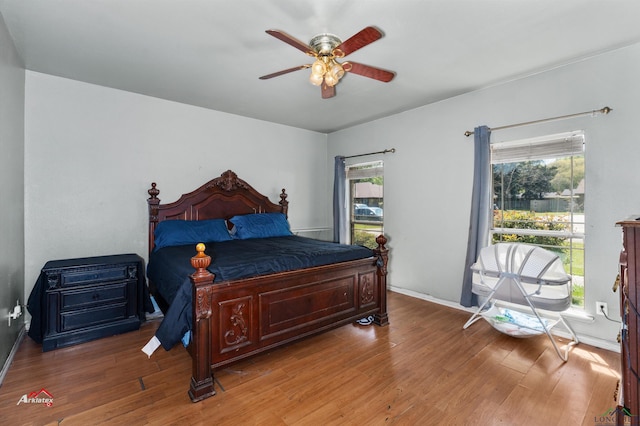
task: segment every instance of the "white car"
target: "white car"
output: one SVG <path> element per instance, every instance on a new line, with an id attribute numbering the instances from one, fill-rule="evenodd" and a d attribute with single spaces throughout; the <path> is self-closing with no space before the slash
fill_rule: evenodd
<path id="1" fill-rule="evenodd" d="M 358 208 L 356 207 L 354 210 L 354 220 L 359 221 L 382 221 L 382 216 L 377 214 L 372 208 L 368 207 Z"/>

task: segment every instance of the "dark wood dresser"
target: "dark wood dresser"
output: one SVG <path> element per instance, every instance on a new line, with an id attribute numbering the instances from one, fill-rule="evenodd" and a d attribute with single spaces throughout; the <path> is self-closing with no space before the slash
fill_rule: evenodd
<path id="1" fill-rule="evenodd" d="M 640 320 L 638 312 L 640 305 L 640 220 L 627 220 L 616 223 L 622 227 L 623 237 L 623 248 L 620 255 L 620 277 L 618 289 L 620 296 L 620 310 L 622 319 L 621 342 L 621 385 L 619 389 L 620 404 L 618 408 L 618 424 L 627 424 L 638 425 L 640 418 L 640 379 L 639 375 L 640 358 L 638 349 L 640 344 Z"/>
<path id="2" fill-rule="evenodd" d="M 116 255 L 51 261 L 45 264 L 29 298 L 28 308 L 32 318 L 29 334 L 33 339 L 42 344 L 43 352 L 100 338 L 130 331 L 137 330 L 145 317 L 146 302 L 149 296 L 146 289 L 144 263 L 140 256 L 133 254 Z"/>

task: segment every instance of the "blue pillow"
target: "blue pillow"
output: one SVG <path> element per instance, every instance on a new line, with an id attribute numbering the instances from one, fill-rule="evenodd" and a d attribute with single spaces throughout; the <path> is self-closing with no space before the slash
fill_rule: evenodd
<path id="1" fill-rule="evenodd" d="M 240 239 L 261 238 L 285 236 L 293 235 L 290 229 L 286 216 L 282 213 L 261 213 L 257 214 L 252 214 L 235 216 L 229 220 L 235 226 L 235 238 Z"/>
<path id="2" fill-rule="evenodd" d="M 163 247 L 211 242 L 215 242 L 228 241 L 232 239 L 228 231 L 225 220 L 221 219 L 213 219 L 211 220 L 194 221 L 174 220 L 166 220 L 159 223 L 156 228 L 154 233 L 155 249 L 159 249 Z"/>

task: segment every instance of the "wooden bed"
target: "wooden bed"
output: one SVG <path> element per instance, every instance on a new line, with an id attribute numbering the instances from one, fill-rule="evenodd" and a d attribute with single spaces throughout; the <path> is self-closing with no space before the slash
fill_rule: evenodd
<path id="1" fill-rule="evenodd" d="M 245 279 L 212 283 L 215 276 L 206 270 L 212 260 L 200 248 L 190 262 L 196 271 L 189 277 L 193 286 L 192 309 L 192 338 L 189 349 L 193 362 L 191 384 L 188 392 L 192 401 L 196 402 L 215 395 L 213 374 L 215 370 L 234 362 L 306 337 L 326 331 L 368 316 L 373 316 L 375 325 L 384 326 L 388 324 L 386 296 L 387 288 L 386 282 L 388 255 L 385 236 L 379 235 L 376 240 L 378 245 L 370 258 L 265 275 Z M 149 190 L 149 252 L 154 249 L 154 232 L 158 223 L 167 220 L 187 220 L 228 219 L 236 215 L 276 212 L 287 214 L 288 206 L 287 195 L 283 188 L 278 203 L 274 203 L 238 177 L 233 171 L 229 170 L 172 203 L 160 205 L 159 192 L 154 182 Z M 154 294 L 154 285 L 150 282 L 150 291 Z"/>

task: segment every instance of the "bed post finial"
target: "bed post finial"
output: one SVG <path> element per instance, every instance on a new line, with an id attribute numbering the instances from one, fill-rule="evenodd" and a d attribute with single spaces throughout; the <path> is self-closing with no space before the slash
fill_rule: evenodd
<path id="1" fill-rule="evenodd" d="M 157 195 L 159 194 L 159 190 L 156 187 L 156 183 L 154 182 L 152 182 L 151 187 L 148 191 L 149 195 L 151 196 L 150 199 L 157 199 Z"/>
<path id="2" fill-rule="evenodd" d="M 150 219 L 152 221 L 157 222 L 158 206 L 161 200 L 157 198 L 160 191 L 156 188 L 156 184 L 157 183 L 153 182 L 150 189 L 147 191 L 150 196 L 148 199 Z"/>
<path id="3" fill-rule="evenodd" d="M 196 271 L 193 275 L 197 277 L 207 277 L 212 274 L 206 270 L 211 263 L 211 257 L 205 254 L 206 247 L 204 243 L 197 243 L 196 248 L 197 254 L 191 258 L 191 265 Z"/>
<path id="4" fill-rule="evenodd" d="M 387 274 L 388 250 L 385 246 L 388 240 L 382 233 L 375 240 L 378 245 L 374 250 L 374 253 L 377 258 L 378 267 L 382 269 L 382 273 L 385 275 Z"/>
<path id="5" fill-rule="evenodd" d="M 288 216 L 288 206 L 289 202 L 286 199 L 288 196 L 285 191 L 285 188 L 282 188 L 280 196 L 280 200 L 279 204 L 280 204 L 282 208 L 282 212 L 287 218 Z"/>

